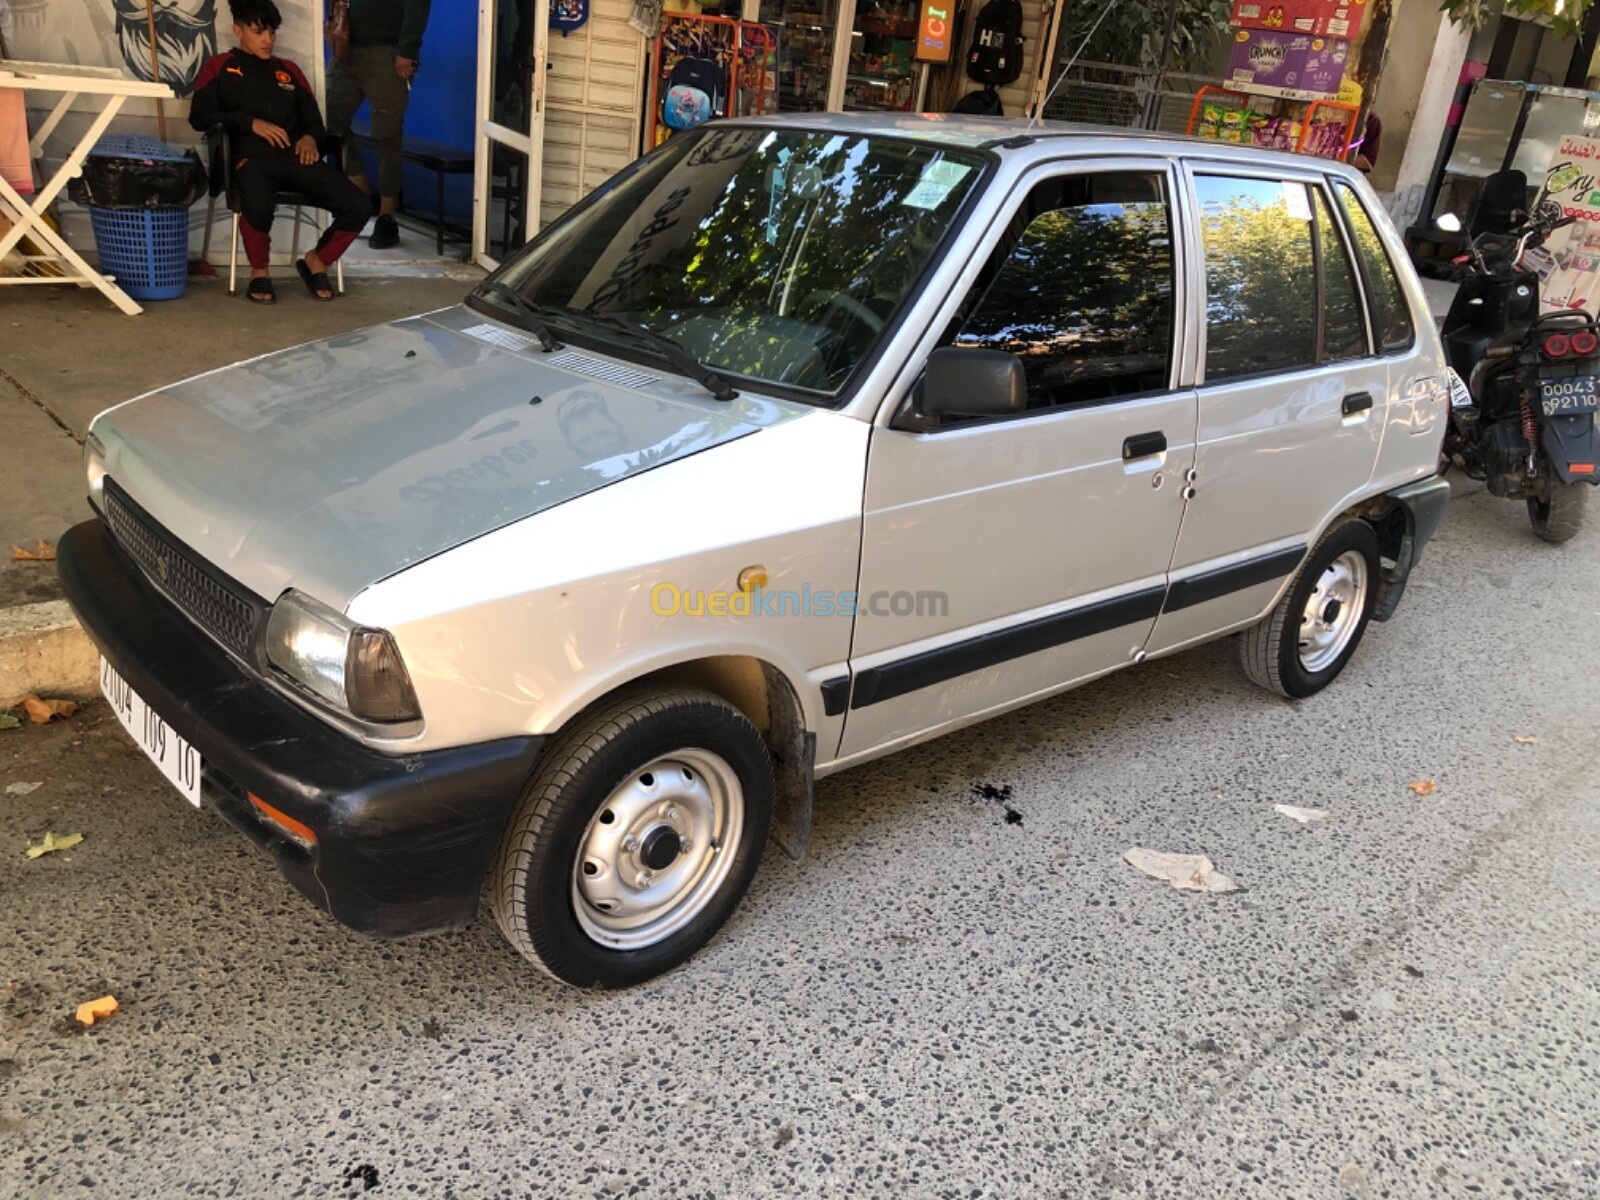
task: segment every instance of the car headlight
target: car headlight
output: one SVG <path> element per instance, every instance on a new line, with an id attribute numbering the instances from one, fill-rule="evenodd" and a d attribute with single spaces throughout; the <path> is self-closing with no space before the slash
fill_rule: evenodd
<path id="1" fill-rule="evenodd" d="M 326 702 L 363 720 L 386 723 L 419 720 L 420 712 L 412 684 L 392 635 L 385 631 L 356 625 L 342 614 L 303 593 L 289 589 L 273 605 L 267 627 L 266 658 L 276 668 Z"/>
<path id="2" fill-rule="evenodd" d="M 91 432 L 85 441 L 83 459 L 89 500 L 98 512 L 103 509 L 102 497 L 105 472 L 105 449 L 99 438 Z"/>

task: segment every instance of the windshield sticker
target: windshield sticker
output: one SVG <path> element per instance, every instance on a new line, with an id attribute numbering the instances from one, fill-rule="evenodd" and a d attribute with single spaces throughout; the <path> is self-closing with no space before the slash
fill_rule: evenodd
<path id="1" fill-rule="evenodd" d="M 1301 183 L 1284 181 L 1282 185 L 1285 202 L 1289 216 L 1296 219 L 1308 221 L 1312 220 L 1312 213 L 1305 185 Z"/>
<path id="2" fill-rule="evenodd" d="M 928 165 L 916 185 L 903 201 L 904 205 L 925 210 L 935 210 L 972 170 L 970 165 L 940 159 Z"/>

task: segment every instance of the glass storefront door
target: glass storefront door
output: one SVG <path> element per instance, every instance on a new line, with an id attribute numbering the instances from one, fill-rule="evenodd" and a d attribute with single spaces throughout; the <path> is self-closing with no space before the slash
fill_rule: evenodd
<path id="1" fill-rule="evenodd" d="M 492 268 L 525 243 L 535 230 L 530 201 L 540 195 L 543 150 L 545 79 L 543 48 L 548 40 L 549 5 L 508 0 L 479 0 L 479 49 L 473 233 L 474 260 Z"/>
<path id="2" fill-rule="evenodd" d="M 914 111 L 917 104 L 920 78 L 923 68 L 913 61 L 920 10 L 920 0 L 857 0 L 851 33 L 842 106 L 844 111 Z"/>
<path id="3" fill-rule="evenodd" d="M 778 112 L 829 111 L 835 63 L 835 49 L 840 27 L 840 8 L 850 0 L 761 0 L 758 19 L 776 30 L 778 37 Z"/>
<path id="4" fill-rule="evenodd" d="M 919 0 L 759 0 L 759 19 L 778 35 L 778 111 L 917 111 L 927 68 L 913 61 L 921 9 Z"/>

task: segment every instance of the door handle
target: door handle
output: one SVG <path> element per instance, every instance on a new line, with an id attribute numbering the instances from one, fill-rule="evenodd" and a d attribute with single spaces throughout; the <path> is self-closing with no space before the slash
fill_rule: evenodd
<path id="1" fill-rule="evenodd" d="M 1163 432 L 1158 431 L 1127 437 L 1122 445 L 1122 458 L 1126 461 L 1158 454 L 1165 452 L 1167 448 L 1167 440 Z"/>
<path id="2" fill-rule="evenodd" d="M 1374 402 L 1372 396 L 1367 392 L 1349 394 L 1345 396 L 1342 403 L 1342 414 L 1347 417 L 1371 410 Z"/>

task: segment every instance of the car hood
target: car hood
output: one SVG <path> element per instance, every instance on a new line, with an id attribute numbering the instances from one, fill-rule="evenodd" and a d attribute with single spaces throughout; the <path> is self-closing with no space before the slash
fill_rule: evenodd
<path id="1" fill-rule="evenodd" d="M 574 348 L 544 355 L 520 333 L 460 307 L 290 349 L 200 376 L 107 410 L 92 427 L 106 448 L 107 474 L 151 517 L 210 563 L 269 601 L 293 586 L 341 609 L 367 586 L 456 545 L 619 480 L 805 414 L 803 406 L 750 397 L 719 403 L 689 381 Z"/>

